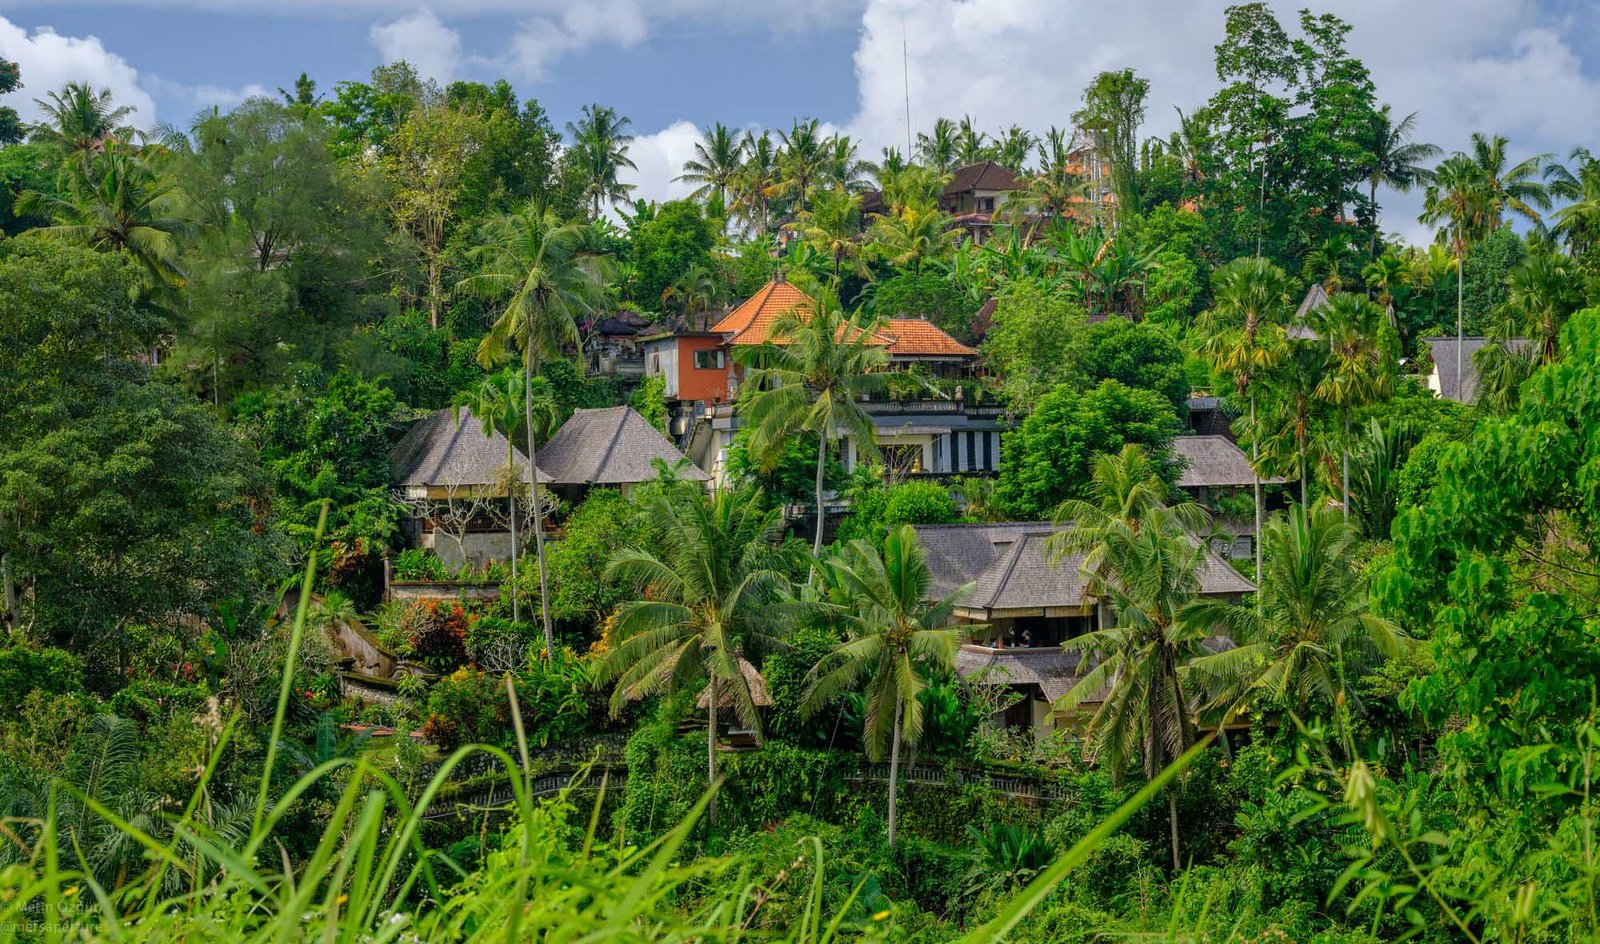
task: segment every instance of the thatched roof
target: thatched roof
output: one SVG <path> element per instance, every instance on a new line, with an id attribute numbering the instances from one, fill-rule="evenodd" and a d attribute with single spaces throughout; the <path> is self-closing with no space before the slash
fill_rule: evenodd
<path id="1" fill-rule="evenodd" d="M 765 682 L 759 670 L 744 657 L 738 659 L 739 670 L 750 690 L 753 702 L 756 707 L 769 707 L 773 704 Z M 735 706 L 734 692 L 727 686 L 722 686 L 719 691 L 718 711 L 733 710 Z M 698 708 L 705 709 L 709 707 L 710 697 L 710 688 L 709 683 L 697 699 Z"/>
<path id="2" fill-rule="evenodd" d="M 670 466 L 686 457 L 638 412 L 627 406 L 607 408 L 577 410 L 546 445 L 539 450 L 539 468 L 549 482 L 559 485 L 623 485 L 655 480 L 657 472 L 652 460 L 661 459 Z M 685 479 L 705 482 L 710 477 L 702 470 L 689 464 L 681 474 Z"/>
<path id="3" fill-rule="evenodd" d="M 915 527 L 932 575 L 930 594 L 942 597 L 969 580 L 975 584 L 972 591 L 959 605 L 968 612 L 984 611 L 999 617 L 1007 611 L 1087 606 L 1086 585 L 1082 572 L 1083 555 L 1069 555 L 1057 561 L 1046 550 L 1047 539 L 1062 528 L 1037 522 L 1020 524 L 921 526 Z M 1224 596 L 1253 592 L 1255 586 L 1207 548 L 1199 569 L 1200 593 L 1205 595 Z"/>
<path id="4" fill-rule="evenodd" d="M 955 670 L 963 678 L 976 680 L 982 685 L 1037 685 L 1051 702 L 1059 701 L 1079 679 L 1078 670 L 1084 658 L 1081 652 L 1067 652 L 1055 647 L 1034 649 L 1028 648 L 1001 649 L 969 645 L 958 650 L 954 663 Z"/>
<path id="5" fill-rule="evenodd" d="M 526 485 L 529 481 L 526 454 L 509 446 L 506 438 L 497 430 L 485 435 L 478 419 L 463 407 L 437 410 L 416 422 L 389 454 L 390 484 L 398 488 L 421 487 L 468 488 L 501 484 L 509 457 L 517 467 L 520 480 Z M 545 471 L 540 469 L 540 482 L 548 481 Z"/>
<path id="6" fill-rule="evenodd" d="M 1240 448 L 1224 435 L 1189 435 L 1176 437 L 1172 444 L 1172 453 L 1183 466 L 1178 485 L 1183 488 L 1236 486 L 1253 485 L 1255 478 L 1248 457 Z M 1286 480 L 1281 477 L 1262 477 L 1263 484 L 1280 484 Z"/>

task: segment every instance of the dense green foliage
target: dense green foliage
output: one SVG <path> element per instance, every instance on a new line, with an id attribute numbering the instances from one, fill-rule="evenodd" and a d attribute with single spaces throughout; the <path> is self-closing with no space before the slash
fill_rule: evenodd
<path id="1" fill-rule="evenodd" d="M 599 102 L 560 122 L 505 81 L 433 83 L 399 62 L 321 93 L 311 77 L 162 135 L 138 130 L 113 96 L 82 83 L 40 92 L 41 122 L 0 117 L 0 937 L 114 939 L 1037 941 L 1132 939 L 1485 942 L 1590 940 L 1599 932 L 1594 836 L 1599 687 L 1600 163 L 1588 150 L 1516 160 L 1506 138 L 1478 132 L 1446 156 L 1388 106 L 1337 16 L 1244 3 L 1222 15 L 1215 95 L 1181 105 L 1176 134 L 1146 138 L 1153 85 L 1137 67 L 1095 75 L 1067 129 L 997 128 L 944 117 L 880 158 L 812 117 L 772 131 L 709 126 L 682 171 L 690 200 L 633 201 L 630 120 Z M 732 404 L 683 403 L 596 323 L 621 316 L 653 335 L 710 321 L 781 273 L 817 303 L 775 319 L 770 343 L 736 351 Z M 708 487 L 665 465 L 646 483 L 534 487 L 524 473 L 575 409 L 625 404 L 707 464 Z M 1052 521 L 1043 553 L 1086 607 L 966 611 L 954 561 L 919 526 Z M 444 407 L 470 406 L 455 436 L 494 436 L 496 479 L 442 498 L 398 487 L 393 449 L 414 422 Z M 1249 481 L 1183 488 L 1172 440 L 1221 415 L 1266 487 L 1260 506 Z M 902 460 L 938 457 L 939 416 L 957 408 L 1001 426 L 999 468 L 954 479 Z M 938 202 L 950 172 L 986 159 L 1019 176 L 992 218 L 953 220 Z M 883 319 L 923 317 L 981 352 L 973 361 L 906 364 L 886 348 Z M 1486 340 L 1471 362 L 1476 402 L 1444 402 L 1428 389 L 1431 359 L 1458 326 Z M 1407 247 L 1383 202 L 1414 187 L 1437 242 Z M 1065 634 L 1040 681 L 991 674 L 1041 656 L 1021 649 L 1045 630 Z M 891 451 L 874 449 L 884 412 L 908 418 Z M 1259 537 L 1260 561 L 1223 559 L 1246 536 Z M 0 59 L 0 96 L 28 78 Z M 1329 301 L 1296 313 L 1313 287 Z"/>

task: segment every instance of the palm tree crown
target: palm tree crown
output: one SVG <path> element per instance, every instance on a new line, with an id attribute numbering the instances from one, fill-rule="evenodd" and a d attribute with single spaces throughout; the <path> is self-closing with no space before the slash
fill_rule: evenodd
<path id="1" fill-rule="evenodd" d="M 949 670 L 959 643 L 959 631 L 950 626 L 954 607 L 972 586 L 966 584 L 937 602 L 929 602 L 931 575 L 912 526 L 905 525 L 889 532 L 881 552 L 867 541 L 856 539 L 830 566 L 832 580 L 849 600 L 848 611 L 841 614 L 849 637 L 811 669 L 801 711 L 808 715 L 865 680 L 866 706 L 864 740 L 869 758 L 879 762 L 888 752 L 891 762 L 889 841 L 893 846 L 895 830 L 895 789 L 900 742 L 918 742 L 924 721 L 920 697 L 930 670 Z"/>
<path id="2" fill-rule="evenodd" d="M 1369 174 L 1369 195 L 1375 218 L 1378 210 L 1377 191 L 1380 185 L 1387 185 L 1401 192 L 1408 192 L 1417 185 L 1428 182 L 1432 174 L 1421 162 L 1438 157 L 1442 151 L 1436 146 L 1428 143 L 1413 141 L 1416 117 L 1415 111 L 1398 122 L 1394 122 L 1390 104 L 1385 104 L 1379 111 L 1371 152 L 1373 158 Z M 1377 227 L 1375 223 L 1369 255 L 1375 251 Z"/>
<path id="3" fill-rule="evenodd" d="M 35 99 L 45 119 L 30 127 L 33 140 L 51 143 L 69 157 L 86 158 L 89 153 L 98 150 L 112 138 L 128 142 L 133 131 L 122 123 L 133 112 L 129 106 L 116 106 L 110 89 L 96 90 L 86 83 L 72 82 L 57 91 L 48 92 L 45 99 Z"/>
<path id="4" fill-rule="evenodd" d="M 699 184 L 691 196 L 697 200 L 706 200 L 714 193 L 725 206 L 728 192 L 741 165 L 741 143 L 724 124 L 718 122 L 703 131 L 703 140 L 695 144 L 694 157 L 683 165 L 683 172 L 674 180 Z"/>
<path id="5" fill-rule="evenodd" d="M 619 553 L 608 566 L 607 575 L 638 587 L 641 596 L 616 610 L 611 650 L 596 670 L 595 685 L 614 684 L 611 706 L 614 713 L 627 701 L 708 682 L 708 780 L 715 782 L 717 712 L 726 698 L 741 722 L 761 736 L 755 698 L 741 664 L 781 646 L 781 634 L 800 608 L 785 604 L 789 584 L 775 564 L 774 552 L 783 527 L 775 509 L 766 509 L 758 495 L 726 488 L 711 497 L 696 483 L 681 483 L 656 496 L 646 509 L 658 549 L 630 548 Z M 708 818 L 715 819 L 715 799 Z"/>
<path id="6" fill-rule="evenodd" d="M 1358 561 L 1360 539 L 1358 530 L 1327 506 L 1292 505 L 1285 516 L 1276 516 L 1268 522 L 1263 537 L 1268 565 L 1260 584 L 1261 608 L 1235 608 L 1230 614 L 1231 634 L 1239 647 L 1195 660 L 1196 675 L 1208 680 L 1214 689 L 1216 705 L 1232 715 L 1255 703 L 1301 714 L 1316 705 L 1331 707 L 1346 689 L 1348 678 L 1359 675 L 1379 658 L 1396 656 L 1405 637 L 1392 622 L 1372 612 Z"/>
<path id="7" fill-rule="evenodd" d="M 51 217 L 55 224 L 29 231 L 42 236 L 58 238 L 107 252 L 126 251 L 142 266 L 149 286 L 180 283 L 184 276 L 177 263 L 179 238 L 195 230 L 195 222 L 184 213 L 177 183 L 162 165 L 163 151 L 158 147 L 137 148 L 114 137 L 104 140 L 99 149 L 63 166 L 60 195 L 27 191 L 18 199 L 17 212 Z"/>
<path id="8" fill-rule="evenodd" d="M 495 219 L 486 228 L 486 241 L 468 253 L 477 271 L 461 285 L 480 297 L 505 304 L 503 310 L 480 343 L 477 357 L 486 367 L 500 362 L 512 345 L 521 350 L 526 377 L 536 377 L 540 359 L 565 357 L 580 344 L 576 318 L 604 303 L 608 268 L 603 257 L 589 249 L 594 230 L 582 224 L 566 222 L 533 201 L 518 211 Z M 542 501 L 534 500 L 534 535 L 540 575 L 540 598 L 547 659 L 555 656 L 543 538 Z M 533 383 L 524 385 L 524 431 L 526 435 L 530 482 L 537 482 L 537 450 L 534 438 Z"/>
<path id="9" fill-rule="evenodd" d="M 780 315 L 771 327 L 773 342 L 740 351 L 736 356 L 752 369 L 740 393 L 740 405 L 752 434 L 749 443 L 752 454 L 764 463 L 775 461 L 793 436 L 804 432 L 819 437 L 816 482 L 817 528 L 813 551 L 820 555 L 825 515 L 823 476 L 828 445 L 837 437 L 848 435 L 862 452 L 875 452 L 875 428 L 859 401 L 862 394 L 878 384 L 873 372 L 888 361 L 877 333 L 877 321 L 859 311 L 846 318 L 830 292 L 824 291 L 814 304 Z"/>
<path id="10" fill-rule="evenodd" d="M 591 203 L 591 216 L 598 219 L 602 202 L 616 203 L 626 200 L 635 185 L 622 183 L 618 177 L 622 169 L 636 169 L 636 165 L 627 155 L 632 136 L 627 130 L 631 123 L 630 119 L 618 116 L 613 109 L 596 104 L 583 106 L 581 120 L 567 124 L 568 134 L 573 138 L 572 151 L 583 180 L 584 193 Z"/>

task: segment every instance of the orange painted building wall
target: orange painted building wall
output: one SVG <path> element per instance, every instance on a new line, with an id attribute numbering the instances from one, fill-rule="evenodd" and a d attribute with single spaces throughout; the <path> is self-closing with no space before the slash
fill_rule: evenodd
<path id="1" fill-rule="evenodd" d="M 689 401 L 724 402 L 728 397 L 729 363 L 720 337 L 681 336 L 677 338 L 678 399 Z M 714 369 L 704 369 L 696 367 L 696 352 L 721 351 L 723 367 Z"/>

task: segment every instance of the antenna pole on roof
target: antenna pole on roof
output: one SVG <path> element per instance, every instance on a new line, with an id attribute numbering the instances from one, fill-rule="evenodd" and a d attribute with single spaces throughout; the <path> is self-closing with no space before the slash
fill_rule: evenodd
<path id="1" fill-rule="evenodd" d="M 907 161 L 912 160 L 912 130 L 909 91 L 908 58 L 908 49 L 906 36 L 905 19 L 902 14 L 902 53 L 903 79 L 905 103 L 905 118 L 907 151 L 905 157 Z"/>

